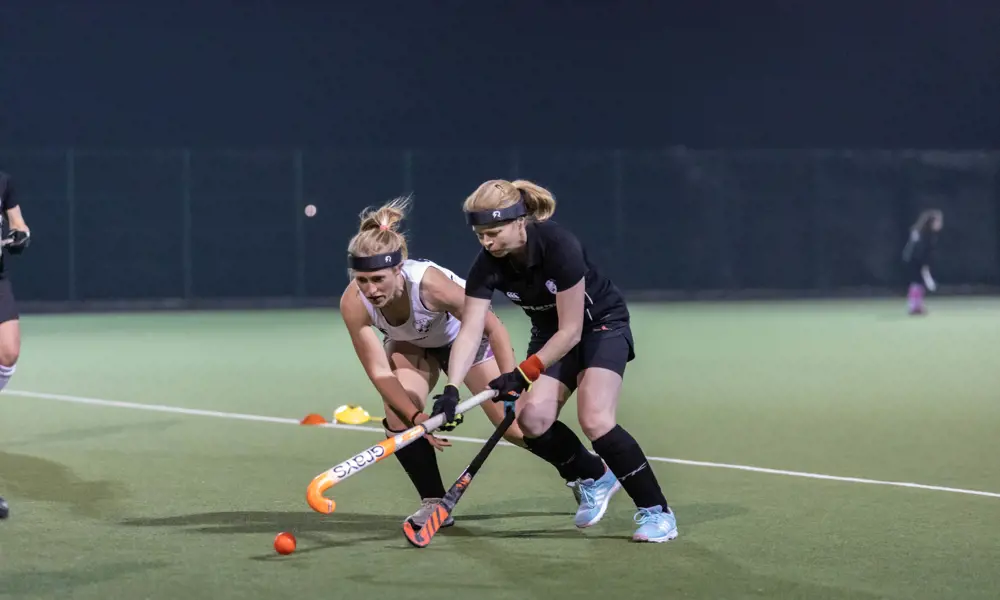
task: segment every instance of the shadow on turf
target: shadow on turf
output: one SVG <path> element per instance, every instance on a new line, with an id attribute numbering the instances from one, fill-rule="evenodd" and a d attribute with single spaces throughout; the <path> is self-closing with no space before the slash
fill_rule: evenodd
<path id="1" fill-rule="evenodd" d="M 202 513 L 156 518 L 135 518 L 122 520 L 121 525 L 144 527 L 176 527 L 199 533 L 229 534 L 252 533 L 276 533 L 280 531 L 338 533 L 370 533 L 374 531 L 392 531 L 394 535 L 399 535 L 403 517 L 399 515 L 343 512 L 325 516 L 313 512 L 293 511 L 239 511 Z M 505 513 L 462 515 L 461 519 L 468 521 L 479 521 L 497 519 L 551 516 L 562 514 L 558 512 L 534 511 L 506 512 Z"/>
<path id="2" fill-rule="evenodd" d="M 551 529 L 520 529 L 504 531 L 483 529 L 478 527 L 471 529 L 462 526 L 462 522 L 471 519 L 456 514 L 456 525 L 446 530 L 442 530 L 442 535 L 458 537 L 487 537 L 504 539 L 521 538 L 555 538 L 578 539 L 582 536 L 588 539 L 622 539 L 623 533 L 607 534 L 597 534 L 587 530 L 582 531 L 574 527 L 562 527 Z M 698 503 L 674 506 L 677 515 L 679 529 L 690 530 L 702 523 L 744 515 L 750 511 L 741 505 L 718 503 Z"/>
<path id="3" fill-rule="evenodd" d="M 465 559 L 490 567 L 473 579 L 479 583 L 506 582 L 518 588 L 519 598 L 551 598 L 561 596 L 580 598 L 612 598 L 625 596 L 637 598 L 737 598 L 827 600 L 874 600 L 878 598 L 895 597 L 852 588 L 849 571 L 841 574 L 840 586 L 799 580 L 805 576 L 793 565 L 771 565 L 765 558 L 759 562 L 749 559 L 739 547 L 712 549 L 696 541 L 696 536 L 688 536 L 682 527 L 680 539 L 664 544 L 638 544 L 630 542 L 627 535 L 599 536 L 573 531 L 579 539 L 612 538 L 615 543 L 592 551 L 559 553 L 550 551 L 537 551 L 527 544 L 514 547 L 492 539 L 461 545 L 460 552 Z M 399 573 L 352 573 L 343 575 L 344 579 L 381 586 L 391 589 L 407 586 L 433 587 L 441 583 L 462 580 L 462 573 L 452 571 L 446 559 L 433 575 L 400 569 Z M 802 565 L 809 565 L 809 553 L 802 557 Z"/>
<path id="4" fill-rule="evenodd" d="M 194 533 L 221 534 L 275 534 L 281 531 L 292 531 L 300 541 L 308 541 L 308 544 L 300 544 L 295 553 L 296 556 L 329 549 L 345 547 L 372 542 L 398 540 L 405 545 L 402 529 L 402 516 L 396 515 L 346 512 L 323 516 L 313 512 L 271 511 L 239 511 L 202 513 L 156 518 L 138 518 L 126 519 L 120 522 L 123 526 L 144 527 L 174 527 Z M 542 517 L 564 514 L 560 512 L 530 511 L 521 511 L 490 514 L 461 515 L 462 521 L 483 521 L 495 519 Z M 280 560 L 284 558 L 274 552 L 249 557 L 253 560 L 264 561 Z M 321 534 L 351 534 L 348 538 L 331 539 Z M 356 534 L 367 534 L 360 537 Z"/>
<path id="5" fill-rule="evenodd" d="M 398 549 L 407 550 L 412 549 L 404 540 L 401 526 L 402 518 L 397 515 L 346 512 L 323 516 L 313 512 L 291 511 L 236 511 L 201 513 L 154 518 L 134 518 L 121 521 L 122 525 L 132 527 L 170 527 L 201 534 L 275 534 L 281 531 L 292 531 L 300 541 L 294 557 L 325 550 L 376 542 L 399 542 Z M 499 529 L 486 526 L 469 528 L 466 524 L 505 519 L 519 519 L 535 517 L 551 517 L 570 518 L 571 513 L 564 511 L 500 511 L 489 514 L 456 514 L 456 525 L 442 530 L 441 535 L 445 537 L 511 539 L 527 538 L 570 539 L 584 542 L 601 539 L 622 540 L 624 533 L 604 534 L 591 530 L 582 532 L 574 527 L 561 525 L 544 529 Z M 748 512 L 744 507 L 730 504 L 701 503 L 680 506 L 677 510 L 684 528 L 691 528 L 701 523 L 738 516 Z M 258 561 L 286 560 L 290 558 L 269 552 L 249 557 Z M 349 536 L 332 539 L 329 534 Z"/>
<path id="6" fill-rule="evenodd" d="M 800 565 L 771 565 L 766 557 L 758 563 L 739 546 L 718 545 L 717 533 L 707 535 L 719 547 L 711 547 L 701 543 L 697 531 L 700 524 L 742 516 L 751 512 L 746 506 L 722 503 L 696 503 L 676 505 L 681 536 L 668 544 L 637 544 L 630 541 L 631 528 L 616 515 L 608 515 L 603 522 L 592 529 L 578 530 L 569 523 L 552 530 L 525 529 L 505 532 L 480 528 L 470 531 L 456 522 L 456 526 L 441 531 L 442 542 L 453 536 L 468 538 L 459 546 L 437 545 L 438 550 L 459 552 L 464 557 L 490 567 L 476 582 L 487 588 L 491 582 L 530 582 L 530 588 L 518 591 L 526 598 L 550 598 L 556 596 L 603 598 L 625 595 L 643 598 L 692 597 L 703 598 L 769 598 L 821 600 L 870 600 L 887 597 L 851 587 L 852 580 L 845 574 L 836 585 L 800 580 L 805 577 L 797 567 L 809 565 L 816 548 L 804 548 Z M 447 560 L 440 571 L 423 582 L 424 574 L 401 569 L 400 574 L 346 573 L 344 579 L 392 588 L 405 585 L 434 587 L 437 582 L 450 582 L 462 575 L 448 572 Z M 581 551 L 551 552 L 552 544 L 536 549 L 528 538 L 554 540 L 561 547 L 573 540 L 573 545 L 599 542 L 599 546 Z M 409 544 L 393 544 L 394 549 L 413 551 Z M 434 552 L 434 543 L 425 551 Z M 822 541 L 817 541 L 817 548 L 826 544 Z"/>
<path id="7" fill-rule="evenodd" d="M 17 572 L 0 575 L 0 596 L 21 597 L 40 596 L 38 597 L 61 598 L 69 597 L 68 591 L 79 587 L 111 581 L 122 577 L 168 566 L 165 562 L 123 562 L 100 565 L 95 565 L 84 562 L 82 567 L 57 570 L 33 570 L 29 572 Z"/>
<path id="8" fill-rule="evenodd" d="M 77 514 L 98 518 L 114 512 L 118 502 L 127 492 L 126 488 L 118 482 L 110 481 L 84 481 L 66 466 L 56 462 L 34 456 L 0 452 L 0 480 L 11 497 L 21 497 L 33 500 L 56 503 L 66 505 Z"/>
<path id="9" fill-rule="evenodd" d="M 898 321 L 913 320 L 920 317 L 917 317 L 910 315 L 903 311 L 896 313 L 880 313 L 875 316 L 875 320 L 880 321 L 896 322 Z"/>
<path id="10" fill-rule="evenodd" d="M 61 444 L 99 439 L 124 433 L 131 433 L 147 431 L 153 431 L 159 433 L 179 423 L 179 420 L 158 420 L 154 421 L 135 422 L 116 425 L 105 425 L 82 428 L 73 428 L 39 434 L 23 439 L 17 439 L 4 443 L 8 447 L 14 447 L 43 445 L 48 443 Z"/>

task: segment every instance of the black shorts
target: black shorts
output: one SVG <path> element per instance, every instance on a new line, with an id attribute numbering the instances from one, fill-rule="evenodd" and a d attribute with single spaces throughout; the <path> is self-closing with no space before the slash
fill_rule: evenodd
<path id="1" fill-rule="evenodd" d="M 594 367 L 608 369 L 624 377 L 626 364 L 635 358 L 634 341 L 629 323 L 625 322 L 616 322 L 597 325 L 586 325 L 580 342 L 561 359 L 546 368 L 543 374 L 556 379 L 568 387 L 571 393 L 577 388 L 579 375 L 586 369 Z M 541 335 L 534 331 L 528 346 L 528 355 L 537 353 L 553 334 Z"/>
<path id="2" fill-rule="evenodd" d="M 418 348 L 423 351 L 424 358 L 433 358 L 437 363 L 441 372 L 448 373 L 450 353 L 452 344 L 439 347 L 427 348 Z M 484 335 L 472 364 L 473 367 L 494 358 L 494 354 L 490 345 L 487 337 Z M 384 346 L 388 355 L 393 352 L 394 341 L 388 338 L 384 339 Z"/>
<path id="3" fill-rule="evenodd" d="M 906 263 L 906 270 L 908 281 L 907 283 L 924 285 L 923 275 L 922 272 L 923 264 L 917 261 L 914 261 Z"/>
<path id="4" fill-rule="evenodd" d="M 10 280 L 5 277 L 0 279 L 0 323 L 19 319 L 19 313 L 17 307 Z"/>

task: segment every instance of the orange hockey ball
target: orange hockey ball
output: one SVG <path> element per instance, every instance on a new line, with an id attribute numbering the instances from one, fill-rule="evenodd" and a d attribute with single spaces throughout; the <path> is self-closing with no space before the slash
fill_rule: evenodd
<path id="1" fill-rule="evenodd" d="M 279 554 L 286 555 L 291 554 L 296 548 L 296 539 L 293 534 L 286 532 L 281 532 L 276 537 L 274 541 L 274 548 Z"/>

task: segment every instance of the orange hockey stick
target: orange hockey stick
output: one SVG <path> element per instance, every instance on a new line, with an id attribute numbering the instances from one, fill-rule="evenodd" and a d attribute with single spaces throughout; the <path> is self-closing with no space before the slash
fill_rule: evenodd
<path id="1" fill-rule="evenodd" d="M 311 508 L 317 512 L 327 514 L 334 512 L 336 505 L 334 500 L 323 495 L 329 488 L 362 470 L 381 461 L 425 435 L 432 432 L 444 424 L 445 416 L 441 414 L 430 418 L 424 422 L 394 436 L 386 439 L 353 456 L 315 477 L 308 486 L 306 495 L 307 501 Z M 455 414 L 461 414 L 496 396 L 497 391 L 489 389 L 458 404 Z"/>

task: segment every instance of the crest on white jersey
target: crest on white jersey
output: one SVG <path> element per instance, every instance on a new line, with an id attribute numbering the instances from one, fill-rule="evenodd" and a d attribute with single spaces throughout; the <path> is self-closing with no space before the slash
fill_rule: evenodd
<path id="1" fill-rule="evenodd" d="M 429 332 L 431 327 L 431 319 L 416 319 L 414 322 L 414 326 L 417 331 L 425 334 Z"/>

